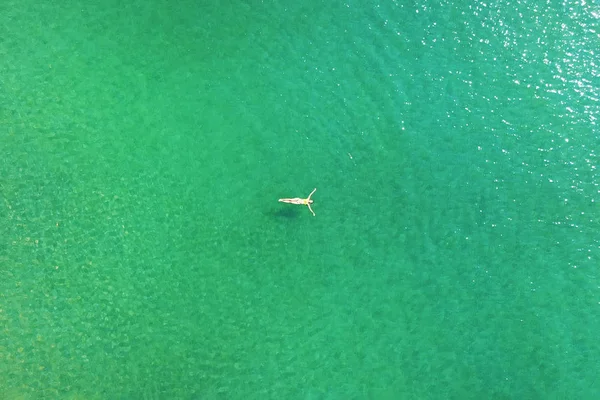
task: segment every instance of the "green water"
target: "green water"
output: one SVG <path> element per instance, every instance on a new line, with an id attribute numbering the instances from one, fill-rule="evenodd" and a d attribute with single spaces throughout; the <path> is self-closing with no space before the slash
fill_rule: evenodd
<path id="1" fill-rule="evenodd" d="M 93 6 L 23 0 L 0 3 L 0 398 L 14 399 L 600 399 L 600 316 L 598 129 L 600 74 L 597 60 L 599 3 L 548 5 L 528 1 L 483 3 L 386 1 L 382 2 L 232 2 L 104 1 Z M 314 187 L 314 218 L 305 207 L 278 203 L 280 197 L 306 197 Z"/>

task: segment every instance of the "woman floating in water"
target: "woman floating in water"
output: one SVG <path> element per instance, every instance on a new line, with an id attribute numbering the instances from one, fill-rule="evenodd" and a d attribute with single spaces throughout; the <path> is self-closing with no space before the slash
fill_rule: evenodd
<path id="1" fill-rule="evenodd" d="M 292 204 L 307 205 L 313 216 L 316 216 L 310 205 L 314 202 L 311 199 L 311 197 L 316 190 L 316 188 L 309 194 L 308 198 L 304 199 L 300 198 L 282 198 L 277 201 Z"/>

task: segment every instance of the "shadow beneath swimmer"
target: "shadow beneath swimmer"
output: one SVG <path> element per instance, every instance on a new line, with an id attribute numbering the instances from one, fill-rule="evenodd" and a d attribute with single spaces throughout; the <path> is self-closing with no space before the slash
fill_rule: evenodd
<path id="1" fill-rule="evenodd" d="M 299 211 L 302 211 L 296 208 L 290 207 L 283 207 L 276 210 L 272 210 L 267 214 L 271 216 L 282 219 L 284 218 L 287 219 L 297 218 L 299 214 Z"/>

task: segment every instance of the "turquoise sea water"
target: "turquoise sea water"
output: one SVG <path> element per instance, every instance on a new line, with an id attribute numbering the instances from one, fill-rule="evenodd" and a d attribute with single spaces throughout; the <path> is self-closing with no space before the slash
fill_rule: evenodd
<path id="1" fill-rule="evenodd" d="M 600 5 L 597 1 L 552 3 L 533 2 L 371 1 L 236 2 L 102 1 L 93 5 L 23 0 L 0 3 L 0 394 L 10 399 L 600 399 L 600 178 L 598 173 L 600 74 L 598 57 Z M 305 197 L 314 187 L 314 218 L 305 207 L 277 203 L 280 197 Z"/>

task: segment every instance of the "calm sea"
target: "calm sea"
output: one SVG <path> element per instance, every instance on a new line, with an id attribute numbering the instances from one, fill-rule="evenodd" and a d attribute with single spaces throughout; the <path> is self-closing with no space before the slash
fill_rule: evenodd
<path id="1" fill-rule="evenodd" d="M 600 130 L 599 1 L 341 1 L 102 1 L 94 2 L 5 0 L 0 6 L 0 397 L 11 399 L 600 399 Z M 279 203 L 279 197 L 305 197 L 314 189 L 313 216 L 305 206 Z"/>

